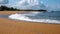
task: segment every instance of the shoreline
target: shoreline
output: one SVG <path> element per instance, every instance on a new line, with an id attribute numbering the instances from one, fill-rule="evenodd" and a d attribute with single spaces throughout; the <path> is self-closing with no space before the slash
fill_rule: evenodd
<path id="1" fill-rule="evenodd" d="M 34 22 L 33 24 L 33 22 L 29 22 L 16 20 L 12 20 L 4 18 L 0 18 L 0 34 L 60 34 L 60 24 L 46 24 Z M 4 12 L 0 12 L 0 14 L 9 14 L 7 15 L 11 14 L 15 14 L 16 12 L 8 11 L 10 12 L 6 11 Z M 21 12 L 21 11 L 20 10 L 20 12 Z M 17 12 L 17 13 L 18 13 L 19 12 Z"/>
<path id="2" fill-rule="evenodd" d="M 4 14 L 0 14 L 0 18 L 3 18 L 11 20 L 23 21 L 26 22 L 38 23 L 43 24 L 60 24 L 60 23 L 56 23 L 44 22 L 38 22 L 34 21 L 36 22 L 31 21 L 21 20 L 15 19 L 11 19 L 7 17 L 10 16 L 5 14 L 4 16 Z"/>
<path id="3" fill-rule="evenodd" d="M 0 14 L 0 18 L 5 18 L 11 20 L 23 21 L 26 22 L 31 22 L 36 23 L 34 22 L 38 23 L 47 24 L 60 24 L 60 23 L 56 23 L 44 22 L 38 22 L 34 21 L 36 22 L 32 21 L 28 21 L 24 20 L 12 19 L 8 18 L 9 15 L 12 15 L 10 14 Z M 17 12 L 18 14 L 22 13 L 22 14 L 27 12 Z M 11 13 L 13 14 L 12 11 Z M 15 13 L 15 12 L 14 11 L 14 13 Z"/>

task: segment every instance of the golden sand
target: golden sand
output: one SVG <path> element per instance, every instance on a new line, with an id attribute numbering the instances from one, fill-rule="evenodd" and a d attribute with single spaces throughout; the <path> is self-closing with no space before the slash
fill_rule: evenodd
<path id="1" fill-rule="evenodd" d="M 13 14 L 18 13 L 29 12 L 27 11 L 0 11 L 0 14 Z"/>
<path id="2" fill-rule="evenodd" d="M 60 24 L 45 24 L 39 23 L 27 22 L 14 20 L 10 20 L 5 18 L 0 18 L 0 34 L 60 34 Z M 0 14 L 8 14 L 17 13 L 15 12 L 11 12 L 13 11 L 8 12 L 6 11 L 4 12 L 0 12 Z"/>

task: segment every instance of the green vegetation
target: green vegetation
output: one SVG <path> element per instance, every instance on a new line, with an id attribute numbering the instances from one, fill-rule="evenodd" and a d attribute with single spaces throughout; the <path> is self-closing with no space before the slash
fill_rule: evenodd
<path id="1" fill-rule="evenodd" d="M 10 7 L 4 6 L 0 6 L 0 11 L 17 11 L 20 10 L 12 7 Z"/>
<path id="2" fill-rule="evenodd" d="M 0 6 L 0 11 L 35 11 L 46 12 L 48 10 L 21 10 L 16 8 L 4 6 Z"/>

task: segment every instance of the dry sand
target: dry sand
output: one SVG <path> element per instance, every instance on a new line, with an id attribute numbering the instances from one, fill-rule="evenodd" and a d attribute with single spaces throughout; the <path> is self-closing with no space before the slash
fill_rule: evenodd
<path id="1" fill-rule="evenodd" d="M 60 24 L 42 24 L 42 23 L 24 22 L 24 21 L 10 20 L 5 18 L 0 18 L 0 34 L 60 34 Z M 4 12 L 0 12 L 0 14 L 12 14 L 12 13 L 16 13 L 17 11 L 16 12 L 9 11 L 9 12 L 5 11 Z M 19 11 L 18 11 L 19 12 Z"/>
<path id="2" fill-rule="evenodd" d="M 12 14 L 19 13 L 23 13 L 24 12 L 24 13 L 29 11 L 1 11 L 0 10 L 0 14 Z"/>

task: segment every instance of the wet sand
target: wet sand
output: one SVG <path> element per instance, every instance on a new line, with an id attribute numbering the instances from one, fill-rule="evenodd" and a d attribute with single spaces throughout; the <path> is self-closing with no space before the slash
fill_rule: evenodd
<path id="1" fill-rule="evenodd" d="M 28 22 L 20 21 L 16 20 L 12 20 L 5 18 L 0 18 L 0 34 L 60 34 L 60 24 L 44 24 L 40 23 Z M 0 12 L 0 14 L 12 14 L 17 12 L 18 14 L 19 11 L 14 12 L 10 11 L 9 12 L 5 11 L 4 12 Z M 21 12 L 21 11 L 20 10 L 20 12 Z"/>

